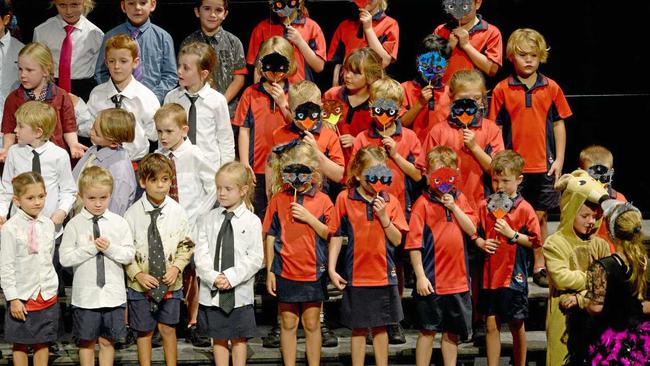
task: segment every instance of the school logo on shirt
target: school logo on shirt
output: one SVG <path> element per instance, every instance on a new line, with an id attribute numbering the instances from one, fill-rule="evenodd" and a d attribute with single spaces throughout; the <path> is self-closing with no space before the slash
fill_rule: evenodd
<path id="1" fill-rule="evenodd" d="M 519 284 L 523 284 L 524 282 L 524 277 L 522 273 L 521 272 L 516 274 L 515 279 Z"/>
<path id="2" fill-rule="evenodd" d="M 391 278 L 396 278 L 397 276 L 396 272 L 396 268 L 394 267 L 392 267 L 391 270 L 390 274 Z"/>
<path id="3" fill-rule="evenodd" d="M 322 273 L 326 271 L 326 267 L 325 264 L 321 264 L 319 268 L 319 272 Z"/>

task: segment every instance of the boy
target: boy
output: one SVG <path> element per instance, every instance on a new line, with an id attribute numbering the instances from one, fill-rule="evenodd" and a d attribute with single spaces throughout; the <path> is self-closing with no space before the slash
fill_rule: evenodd
<path id="1" fill-rule="evenodd" d="M 471 331 L 472 305 L 470 295 L 469 273 L 465 244 L 469 236 L 477 237 L 476 224 L 477 219 L 471 206 L 465 196 L 455 188 L 454 178 L 440 182 L 439 176 L 443 176 L 442 172 L 448 172 L 449 177 L 458 176 L 457 167 L 458 156 L 452 148 L 445 146 L 435 146 L 427 156 L 427 161 L 430 186 L 416 202 L 413 207 L 405 248 L 409 253 L 416 276 L 416 291 L 414 295 L 416 309 L 420 322 L 416 350 L 417 365 L 429 365 L 432 351 L 435 332 L 442 332 L 442 347 L 445 366 L 456 364 L 458 341 L 469 338 Z"/>
<path id="2" fill-rule="evenodd" d="M 151 342 L 156 323 L 162 337 L 165 359 L 168 364 L 176 364 L 177 344 L 175 326 L 179 320 L 182 291 L 182 279 L 179 275 L 188 263 L 192 254 L 194 245 L 191 239 L 191 229 L 184 211 L 180 205 L 168 196 L 173 176 L 173 168 L 169 159 L 160 154 L 149 154 L 139 164 L 139 183 L 146 193 L 127 210 L 125 218 L 134 234 L 135 261 L 125 267 L 128 278 L 127 283 L 128 316 L 130 328 L 137 332 L 137 341 L 138 357 L 140 365 L 150 366 L 152 353 Z"/>
<path id="3" fill-rule="evenodd" d="M 107 64 L 111 79 L 94 88 L 91 93 L 87 104 L 91 115 L 95 116 L 102 110 L 109 108 L 117 108 L 124 109 L 134 114 L 136 119 L 134 143 L 125 143 L 124 146 L 133 162 L 143 158 L 149 151 L 150 141 L 156 141 L 157 137 L 153 117 L 156 110 L 160 107 L 160 103 L 152 91 L 131 75 L 140 62 L 138 44 L 129 36 L 122 34 L 118 34 L 106 40 L 105 45 L 105 58 L 101 60 Z"/>
<path id="4" fill-rule="evenodd" d="M 521 195 L 534 207 L 540 222 L 541 240 L 543 244 L 548 234 L 547 212 L 559 205 L 559 193 L 552 188 L 562 172 L 565 154 L 566 136 L 564 120 L 573 115 L 561 89 L 557 83 L 538 72 L 539 65 L 546 62 L 548 55 L 548 48 L 543 36 L 533 29 L 517 29 L 508 39 L 506 52 L 507 58 L 514 64 L 515 74 L 498 83 L 494 89 L 489 110 L 489 118 L 501 126 L 505 147 L 519 153 L 525 162 Z M 535 249 L 533 277 L 535 283 L 548 288 L 547 274 L 541 249 Z"/>
<path id="5" fill-rule="evenodd" d="M 13 37 L 7 27 L 10 23 L 13 15 L 12 5 L 10 0 L 0 0 L 0 52 L 3 56 L 0 62 L 0 100 L 5 101 L 7 96 L 20 85 L 18 69 L 17 65 L 19 52 L 25 45 L 17 39 Z M 4 101 L 0 105 L 0 116 L 2 116 L 4 108 Z M 3 143 L 0 140 L 0 145 Z"/>
<path id="6" fill-rule="evenodd" d="M 222 28 L 222 23 L 229 14 L 229 0 L 195 0 L 194 12 L 200 23 L 200 29 L 189 35 L 184 39 L 180 47 L 193 42 L 204 42 L 213 47 L 219 60 L 217 68 L 212 74 L 215 89 L 224 95 L 228 102 L 230 117 L 233 118 L 238 103 L 238 95 L 245 83 L 245 76 L 248 72 L 247 70 L 243 46 L 239 38 Z"/>
<path id="7" fill-rule="evenodd" d="M 492 183 L 496 195 L 505 194 L 512 205 L 508 212 L 502 217 L 491 209 L 496 203 L 495 194 L 482 203 L 479 209 L 479 230 L 485 237 L 475 239 L 475 244 L 487 254 L 483 267 L 482 291 L 479 300 L 479 311 L 486 316 L 486 340 L 488 365 L 498 365 L 501 347 L 500 334 L 501 324 L 507 322 L 513 338 L 514 365 L 521 366 L 526 364 L 526 338 L 524 322 L 528 315 L 528 291 L 527 284 L 530 248 L 541 248 L 539 222 L 532 206 L 521 197 L 517 190 L 523 179 L 522 173 L 524 165 L 524 159 L 511 149 L 496 153 L 491 163 Z"/>
<path id="8" fill-rule="evenodd" d="M 120 216 L 108 210 L 113 188 L 113 180 L 109 171 L 103 167 L 93 166 L 84 170 L 79 179 L 78 189 L 85 208 L 80 213 L 70 220 L 66 226 L 60 249 L 60 261 L 63 266 L 74 268 L 72 291 L 73 319 L 73 333 L 79 344 L 79 361 L 81 365 L 94 365 L 95 344 L 99 342 L 99 359 L 101 364 L 113 364 L 115 341 L 126 337 L 125 313 L 126 303 L 126 294 L 123 265 L 128 265 L 133 261 L 135 252 L 132 233 L 126 221 Z"/>
<path id="9" fill-rule="evenodd" d="M 166 31 L 150 22 L 150 16 L 157 6 L 157 0 L 121 0 L 121 9 L 127 16 L 127 21 L 108 31 L 104 36 L 104 43 L 113 36 L 120 34 L 130 35 L 136 41 L 141 63 L 133 69 L 133 74 L 136 79 L 152 90 L 161 104 L 167 92 L 175 87 L 177 83 L 176 63 L 173 39 Z M 103 46 L 98 57 L 95 74 L 97 85 L 109 81 L 109 71 L 104 63 L 105 55 Z"/>
<path id="10" fill-rule="evenodd" d="M 484 0 L 470 0 L 470 9 L 458 22 L 452 21 L 438 26 L 433 33 L 447 39 L 452 50 L 447 69 L 442 81 L 445 85 L 456 71 L 468 69 L 477 69 L 487 76 L 493 77 L 502 65 L 502 36 L 498 28 L 484 20 L 477 12 Z"/>
<path id="11" fill-rule="evenodd" d="M 49 141 L 57 120 L 56 112 L 54 108 L 42 102 L 34 101 L 29 101 L 19 107 L 15 114 L 17 123 L 15 131 L 17 143 L 9 148 L 2 176 L 4 191 L 0 200 L 0 224 L 4 223 L 8 215 L 15 213 L 15 207 L 9 212 L 13 193 L 11 181 L 16 176 L 24 172 L 33 171 L 43 175 L 47 196 L 42 214 L 50 218 L 56 226 L 58 231 L 57 236 L 61 235 L 62 231 L 61 224 L 74 204 L 77 191 L 71 170 L 69 155 L 66 151 Z"/>

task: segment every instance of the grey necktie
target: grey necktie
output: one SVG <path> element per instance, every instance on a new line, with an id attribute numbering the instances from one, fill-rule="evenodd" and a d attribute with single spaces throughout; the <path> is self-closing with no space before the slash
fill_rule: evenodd
<path id="1" fill-rule="evenodd" d="M 163 245 L 160 234 L 158 230 L 156 222 L 161 212 L 162 208 L 157 208 L 147 213 L 151 216 L 151 222 L 149 226 L 147 234 L 148 242 L 149 266 L 149 274 L 154 277 L 159 281 L 159 286 L 151 290 L 150 293 L 152 301 L 151 305 L 151 309 L 154 313 L 158 308 L 158 304 L 163 298 L 167 291 L 167 286 L 162 282 L 162 278 L 166 272 L 166 268 Z"/>
<path id="2" fill-rule="evenodd" d="M 124 96 L 120 94 L 115 94 L 110 98 L 112 103 L 114 104 L 115 108 L 120 109 L 121 109 Z"/>
<path id="3" fill-rule="evenodd" d="M 35 150 L 32 150 L 33 155 L 32 162 L 32 170 L 33 172 L 41 174 L 40 154 Z"/>
<path id="4" fill-rule="evenodd" d="M 234 212 L 223 211 L 225 217 L 224 219 L 217 237 L 217 243 L 215 251 L 214 264 L 214 269 L 221 273 L 225 270 L 234 266 L 234 235 L 231 221 L 234 215 Z M 235 296 L 234 289 L 230 289 L 228 290 L 222 290 L 218 291 L 220 295 L 219 300 L 219 307 L 228 314 L 234 309 L 235 303 Z M 216 295 L 216 291 L 213 291 L 212 296 Z"/>
<path id="5" fill-rule="evenodd" d="M 105 284 L 105 271 L 104 254 L 100 251 L 96 256 L 96 265 L 97 277 L 96 282 L 98 287 L 102 288 Z M 92 220 L 93 222 L 93 238 L 96 239 L 100 237 L 100 231 L 98 223 L 99 219 L 103 216 L 99 215 L 97 216 L 93 216 Z"/>
<path id="6" fill-rule="evenodd" d="M 197 119 L 197 115 L 195 103 L 199 96 L 192 96 L 186 93 L 187 98 L 189 99 L 191 104 L 189 109 L 188 118 L 188 127 L 189 125 L 188 137 L 193 144 L 196 144 L 196 140 L 197 126 L 196 127 Z"/>

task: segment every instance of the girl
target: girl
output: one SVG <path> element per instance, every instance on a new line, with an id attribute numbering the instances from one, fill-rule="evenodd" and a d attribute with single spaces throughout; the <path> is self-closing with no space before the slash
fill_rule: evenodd
<path id="1" fill-rule="evenodd" d="M 250 167 L 255 174 L 254 179 L 256 183 L 254 197 L 255 211 L 259 218 L 264 218 L 268 199 L 266 194 L 265 179 L 264 175 L 267 160 L 273 146 L 273 132 L 287 122 L 293 120 L 288 104 L 287 95 L 289 84 L 286 78 L 296 73 L 296 65 L 292 45 L 282 37 L 272 37 L 262 44 L 259 54 L 259 59 L 256 67 L 263 77 L 261 81 L 247 88 L 242 95 L 232 124 L 240 127 L 238 139 L 239 161 Z"/>
<path id="2" fill-rule="evenodd" d="M 34 365 L 48 365 L 48 344 L 57 340 L 59 313 L 57 303 L 57 293 L 58 281 L 53 264 L 55 227 L 51 220 L 40 214 L 45 202 L 46 193 L 43 179 L 38 173 L 26 172 L 15 177 L 12 181 L 14 195 L 13 202 L 20 210 L 2 226 L 0 253 L 0 283 L 9 307 L 5 317 L 4 333 L 6 341 L 13 343 L 13 364 L 18 365 L 28 365 L 29 347 L 33 350 Z"/>
<path id="3" fill-rule="evenodd" d="M 485 194 L 489 187 L 484 186 L 485 174 L 489 174 L 492 157 L 496 152 L 504 150 L 504 145 L 500 129 L 493 121 L 484 118 L 484 112 L 486 107 L 486 89 L 483 77 L 477 70 L 463 70 L 454 74 L 449 83 L 450 98 L 452 102 L 451 111 L 447 119 L 447 123 L 436 123 L 431 129 L 423 145 L 423 151 L 430 151 L 434 146 L 445 145 L 452 147 L 458 155 L 460 171 L 460 183 L 458 188 L 465 194 L 474 208 L 479 207 L 482 200 L 486 198 Z"/>
<path id="4" fill-rule="evenodd" d="M 197 274 L 200 280 L 198 331 L 213 338 L 215 366 L 225 366 L 229 365 L 229 341 L 232 346 L 232 358 L 234 366 L 242 366 L 246 364 L 247 354 L 247 339 L 254 337 L 256 330 L 254 307 L 254 276 L 263 266 L 262 226 L 260 221 L 252 212 L 253 174 L 244 164 L 237 162 L 229 162 L 220 168 L 215 177 L 220 208 L 213 209 L 199 225 L 198 236 L 194 255 Z"/>
<path id="5" fill-rule="evenodd" d="M 165 103 L 179 103 L 188 113 L 188 137 L 192 143 L 200 148 L 209 160 L 214 163 L 214 169 L 218 170 L 221 165 L 234 160 L 235 156 L 234 140 L 230 120 L 227 100 L 223 95 L 211 87 L 213 71 L 217 63 L 217 58 L 214 49 L 205 43 L 188 43 L 179 51 L 178 64 L 179 86 L 168 93 L 165 99 Z"/>
<path id="6" fill-rule="evenodd" d="M 5 102 L 2 126 L 3 140 L 3 149 L 0 153 L 0 160 L 4 160 L 9 147 L 15 143 L 16 137 L 14 132 L 16 125 L 15 113 L 19 106 L 30 100 L 42 101 L 52 106 L 57 112 L 57 123 L 51 137 L 51 141 L 69 152 L 73 159 L 78 159 L 82 157 L 87 147 L 79 143 L 77 139 L 77 128 L 74 109 L 71 99 L 66 91 L 58 87 L 52 82 L 54 66 L 52 56 L 48 47 L 41 43 L 36 42 L 24 46 L 19 53 L 18 67 L 21 81 L 21 85 L 8 96 Z"/>
<path id="7" fill-rule="evenodd" d="M 364 365 L 365 345 L 368 328 L 372 328 L 372 339 L 376 365 L 388 365 L 388 339 L 385 325 L 399 322 L 403 317 L 401 302 L 398 292 L 394 253 L 396 246 L 400 245 L 403 233 L 407 232 L 408 228 L 403 211 L 396 197 L 386 193 L 378 183 L 389 183 L 391 178 L 390 170 L 386 166 L 387 157 L 384 149 L 376 146 L 370 146 L 361 149 L 356 153 L 349 167 L 349 189 L 341 192 L 337 198 L 333 216 L 329 226 L 332 237 L 330 242 L 328 268 L 331 280 L 338 289 L 343 290 L 343 298 L 341 308 L 341 322 L 352 330 L 351 351 L 353 365 Z M 344 235 L 348 238 L 344 278 L 336 272 L 336 266 Z M 384 240 L 377 240 L 377 233 L 384 232 Z"/>
<path id="8" fill-rule="evenodd" d="M 399 26 L 396 20 L 386 15 L 387 0 L 355 0 L 359 11 L 359 20 L 345 20 L 338 25 L 329 47 L 328 60 L 334 63 L 333 86 L 340 85 L 340 76 L 341 61 L 348 57 L 355 49 L 369 47 L 377 53 L 381 59 L 382 68 L 386 67 L 397 59 L 399 40 Z"/>
<path id="9" fill-rule="evenodd" d="M 278 297 L 281 329 L 280 341 L 284 365 L 296 365 L 297 332 L 298 326 L 301 320 L 306 338 L 306 354 L 309 365 L 320 365 L 321 340 L 320 311 L 326 289 L 326 251 L 329 219 L 333 205 L 328 196 L 320 190 L 321 177 L 318 171 L 319 157 L 311 144 L 301 143 L 275 156 L 273 162 L 273 196 L 269 203 L 264 222 L 264 231 L 267 235 L 266 242 L 267 289 L 270 295 Z"/>
<path id="10" fill-rule="evenodd" d="M 0 62 L 0 100 L 4 101 L 10 92 L 20 85 L 18 71 L 16 64 L 18 60 L 18 54 L 24 44 L 12 36 L 9 26 L 12 20 L 13 12 L 11 0 L 0 0 L 0 52 L 3 56 Z M 2 115 L 4 107 L 4 103 L 0 103 L 0 116 Z"/>
<path id="11" fill-rule="evenodd" d="M 257 24 L 253 30 L 250 38 L 246 62 L 252 66 L 262 55 L 258 54 L 260 45 L 271 37 L 276 36 L 284 37 L 291 43 L 297 66 L 297 72 L 288 79 L 292 83 L 304 80 L 314 81 L 313 72 L 320 73 L 324 69 L 326 54 L 326 44 L 324 35 L 319 25 L 309 17 L 309 14 L 304 4 L 304 0 L 269 0 L 273 14 L 268 20 L 264 20 Z M 261 74 L 255 70 L 255 83 L 260 80 Z"/>
<path id="12" fill-rule="evenodd" d="M 369 89 L 371 84 L 385 75 L 381 63 L 381 58 L 376 52 L 369 48 L 362 48 L 354 51 L 346 58 L 343 66 L 344 86 L 334 86 L 325 93 L 323 100 L 337 100 L 343 105 L 342 112 L 342 121 L 336 127 L 339 133 L 341 145 L 344 151 L 346 161 L 349 161 L 355 137 L 361 132 L 366 130 L 370 127 L 372 119 L 368 109 Z"/>
<path id="13" fill-rule="evenodd" d="M 51 2 L 56 8 L 58 15 L 50 18 L 35 28 L 33 38 L 34 42 L 41 42 L 50 48 L 54 61 L 54 74 L 59 87 L 82 98 L 87 101 L 91 91 L 96 84 L 94 78 L 95 66 L 102 43 L 104 33 L 85 17 L 94 9 L 94 0 L 55 0 Z"/>

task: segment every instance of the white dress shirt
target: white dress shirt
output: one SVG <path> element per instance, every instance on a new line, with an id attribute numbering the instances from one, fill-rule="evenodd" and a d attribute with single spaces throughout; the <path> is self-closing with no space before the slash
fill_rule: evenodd
<path id="1" fill-rule="evenodd" d="M 86 79 L 94 77 L 95 67 L 102 43 L 104 33 L 95 25 L 82 15 L 76 24 L 73 25 L 75 29 L 71 33 L 72 44 L 71 75 L 71 79 Z M 48 46 L 52 54 L 53 60 L 55 65 L 54 72 L 55 77 L 58 77 L 58 65 L 61 52 L 62 44 L 66 36 L 65 26 L 69 24 L 61 18 L 60 14 L 50 18 L 35 28 L 33 36 L 33 41 L 43 43 Z"/>
<path id="2" fill-rule="evenodd" d="M 57 294 L 58 280 L 53 264 L 55 229 L 53 222 L 48 218 L 41 214 L 35 219 L 18 209 L 16 214 L 2 226 L 1 232 L 0 259 L 0 283 L 7 301 L 18 299 L 25 301 L 29 299 L 36 300 L 40 292 L 44 300 L 50 299 Z M 38 244 L 38 249 L 36 253 L 30 254 L 28 248 L 29 235 L 32 223 L 36 224 L 34 230 L 35 239 Z"/>
<path id="3" fill-rule="evenodd" d="M 124 90 L 119 93 L 114 84 L 111 80 L 97 86 L 92 90 L 87 104 L 90 112 L 94 117 L 102 110 L 115 107 L 114 103 L 111 101 L 111 97 L 117 94 L 124 95 L 121 108 L 134 114 L 136 120 L 135 137 L 133 143 L 124 143 L 123 145 L 129 154 L 131 160 L 141 160 L 149 151 L 149 140 L 153 141 L 157 141 L 157 135 L 153 118 L 154 114 L 161 105 L 154 93 L 144 85 L 133 78 L 131 80 Z"/>
<path id="4" fill-rule="evenodd" d="M 5 31 L 5 33 L 0 39 L 0 117 L 2 116 L 4 109 L 4 104 L 8 95 L 19 86 L 18 63 L 18 54 L 24 45 L 23 43 L 12 37 L 9 31 Z M 2 143 L 0 140 L 0 147 Z"/>
<path id="5" fill-rule="evenodd" d="M 72 288 L 72 305 L 87 309 L 94 309 L 108 307 L 116 307 L 126 303 L 126 292 L 123 265 L 128 265 L 133 261 L 135 253 L 132 234 L 127 222 L 122 217 L 107 210 L 103 213 L 98 221 L 101 237 L 105 238 L 111 243 L 104 253 L 105 285 L 101 288 L 97 286 L 96 256 L 100 253 L 95 246 L 93 234 L 93 215 L 84 208 L 81 213 L 72 218 L 66 225 L 59 251 L 61 265 L 67 267 L 73 267 L 74 274 Z"/>
<path id="6" fill-rule="evenodd" d="M 262 227 L 260 219 L 242 204 L 234 210 L 234 215 L 231 221 L 234 237 L 234 266 L 222 272 L 235 290 L 235 307 L 253 304 L 254 300 L 254 276 L 263 266 L 264 251 L 262 240 Z M 225 209 L 221 207 L 213 210 L 200 220 L 194 258 L 195 262 L 197 275 L 200 279 L 199 303 L 205 306 L 219 306 L 219 293 L 212 299 L 210 290 L 217 290 L 213 283 L 219 274 L 214 268 L 214 260 L 218 234 L 225 217 L 224 213 Z"/>
<path id="7" fill-rule="evenodd" d="M 216 170 L 226 163 L 234 160 L 235 156 L 234 146 L 234 140 L 227 101 L 223 95 L 210 87 L 207 82 L 197 93 L 198 98 L 195 102 L 196 112 L 197 117 L 196 124 L 196 128 L 197 132 L 195 145 L 199 147 L 205 154 L 209 161 L 214 164 Z M 188 113 L 191 103 L 189 99 L 186 95 L 187 91 L 181 87 L 177 87 L 169 92 L 165 98 L 165 103 L 179 103 Z"/>
<path id="8" fill-rule="evenodd" d="M 68 152 L 49 141 L 35 149 L 28 145 L 13 144 L 9 149 L 2 177 L 2 182 L 4 189 L 3 195 L 0 199 L 0 216 L 6 216 L 13 196 L 12 178 L 22 173 L 32 171 L 33 150 L 40 154 L 41 174 L 44 180 L 47 197 L 41 214 L 49 218 L 55 210 L 60 209 L 67 213 L 70 211 L 76 199 L 77 188 L 72 173 Z M 17 210 L 14 206 L 12 214 Z"/>
<path id="9" fill-rule="evenodd" d="M 93 126 L 95 118 L 91 113 L 86 103 L 79 97 L 77 103 L 74 105 L 75 117 L 77 124 L 78 129 L 77 134 L 84 137 L 90 138 L 90 132 Z"/>
<path id="10" fill-rule="evenodd" d="M 173 153 L 173 158 L 176 171 L 179 203 L 186 212 L 193 234 L 196 232 L 195 228 L 198 218 L 208 213 L 213 207 L 216 201 L 216 188 L 215 179 L 216 171 L 213 166 L 198 147 L 192 144 L 190 140 L 186 139 Z M 170 150 L 163 148 L 156 151 L 169 157 Z"/>

